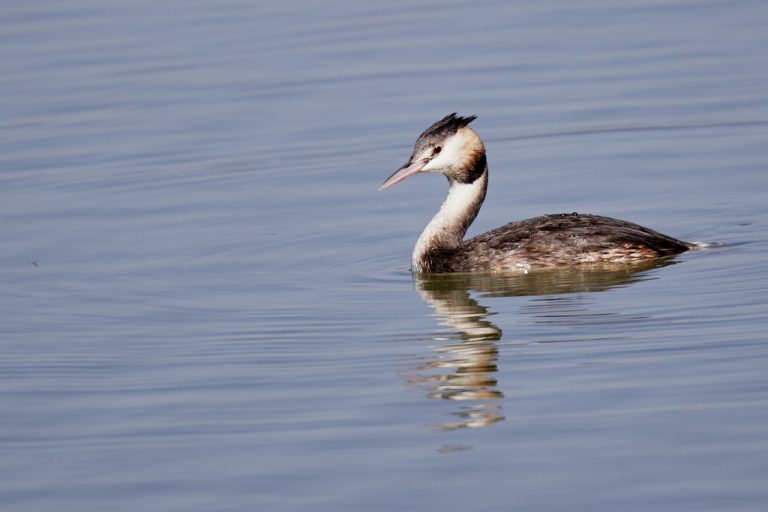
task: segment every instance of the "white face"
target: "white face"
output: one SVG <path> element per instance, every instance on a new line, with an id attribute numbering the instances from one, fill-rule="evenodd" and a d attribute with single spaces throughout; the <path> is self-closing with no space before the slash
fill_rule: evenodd
<path id="1" fill-rule="evenodd" d="M 423 172 L 444 172 L 452 170 L 462 165 L 466 157 L 466 154 L 471 137 L 467 136 L 472 133 L 469 129 L 464 128 L 457 131 L 455 134 L 444 140 L 442 144 L 428 149 L 420 158 L 433 158 L 420 170 Z M 438 148 L 440 148 L 438 152 L 434 151 Z"/>

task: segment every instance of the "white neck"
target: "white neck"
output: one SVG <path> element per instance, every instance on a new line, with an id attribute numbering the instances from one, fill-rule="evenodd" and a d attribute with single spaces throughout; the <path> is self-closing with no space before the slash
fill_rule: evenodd
<path id="1" fill-rule="evenodd" d="M 448 195 L 440 209 L 421 234 L 414 248 L 412 259 L 412 271 L 417 272 L 427 272 L 433 270 L 430 256 L 446 251 L 450 251 L 459 247 L 467 230 L 477 215 L 485 197 L 488 179 L 487 166 L 482 175 L 473 182 L 466 184 L 452 180 Z"/>

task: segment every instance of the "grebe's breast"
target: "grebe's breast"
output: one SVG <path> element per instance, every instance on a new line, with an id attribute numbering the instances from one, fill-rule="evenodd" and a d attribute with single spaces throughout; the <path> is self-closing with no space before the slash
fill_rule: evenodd
<path id="1" fill-rule="evenodd" d="M 510 223 L 467 240 L 457 249 L 438 256 L 437 271 L 461 272 L 466 271 L 527 270 L 583 264 L 627 263 L 681 253 L 691 248 L 689 244 L 637 224 L 602 216 L 572 213 L 547 215 Z"/>

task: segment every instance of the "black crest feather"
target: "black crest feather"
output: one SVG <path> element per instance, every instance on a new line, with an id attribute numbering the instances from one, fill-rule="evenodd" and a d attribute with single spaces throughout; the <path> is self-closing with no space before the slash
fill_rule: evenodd
<path id="1" fill-rule="evenodd" d="M 459 129 L 465 127 L 478 116 L 472 115 L 463 117 L 454 112 L 441 119 L 425 130 L 418 138 L 416 144 L 416 148 L 423 148 L 427 146 L 433 145 L 456 133 Z"/>
<path id="2" fill-rule="evenodd" d="M 421 136 L 424 137 L 431 137 L 436 136 L 444 138 L 453 134 L 461 128 L 466 126 L 478 116 L 473 115 L 464 117 L 458 116 L 455 112 L 446 116 L 429 127 Z"/>

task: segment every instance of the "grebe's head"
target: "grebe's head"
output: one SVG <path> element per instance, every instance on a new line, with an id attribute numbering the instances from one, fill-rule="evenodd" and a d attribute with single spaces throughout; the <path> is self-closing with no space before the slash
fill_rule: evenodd
<path id="1" fill-rule="evenodd" d="M 485 155 L 485 149 L 481 140 L 475 131 L 468 127 L 469 123 L 474 120 L 476 116 L 459 117 L 453 112 L 431 126 L 421 134 L 417 140 L 412 154 L 408 162 L 395 172 L 380 185 L 380 190 L 399 182 L 408 177 L 420 172 L 439 172 L 444 174 L 452 181 L 463 181 L 468 173 L 475 169 L 477 161 Z"/>

